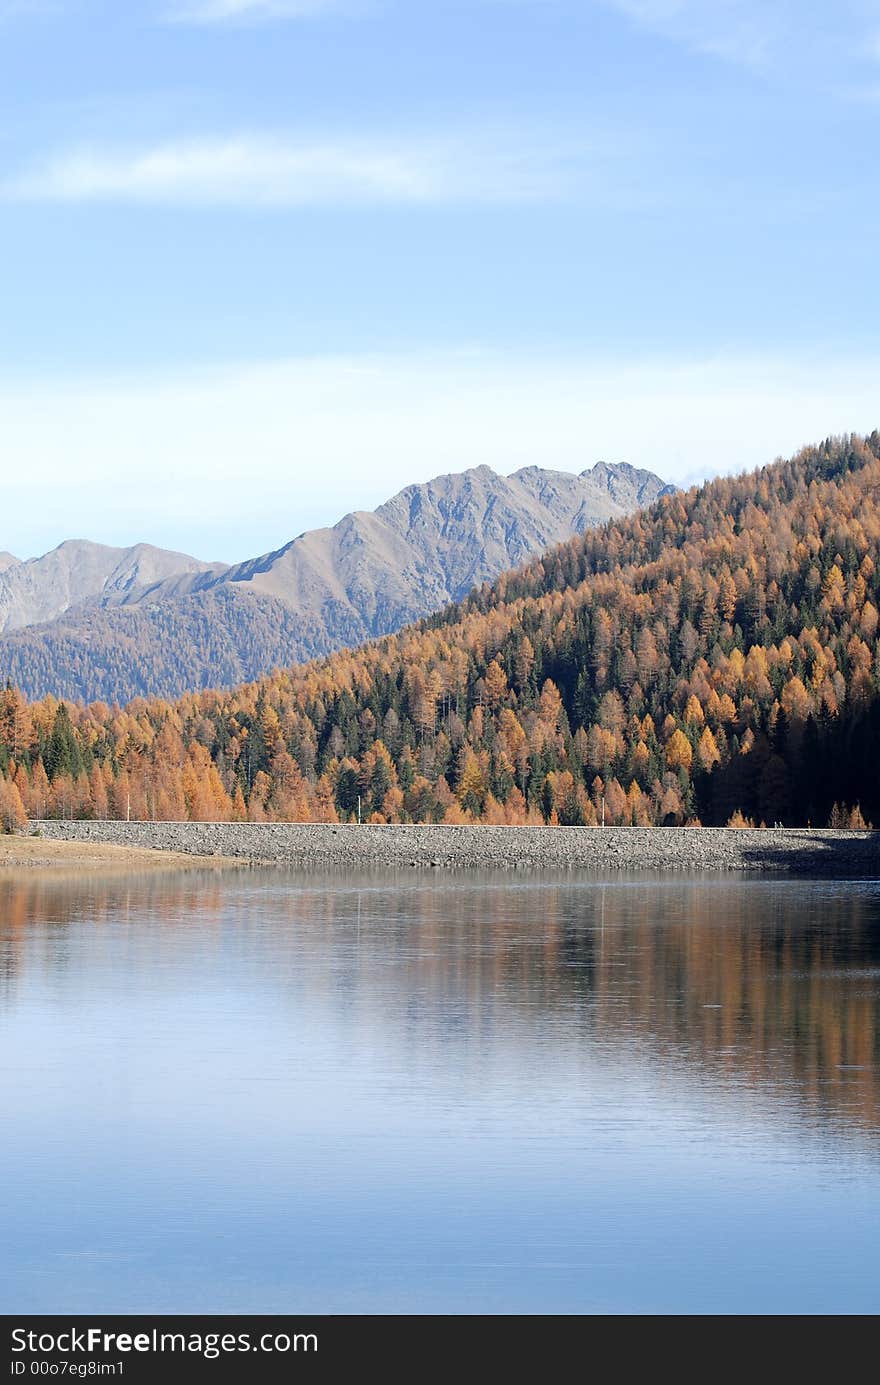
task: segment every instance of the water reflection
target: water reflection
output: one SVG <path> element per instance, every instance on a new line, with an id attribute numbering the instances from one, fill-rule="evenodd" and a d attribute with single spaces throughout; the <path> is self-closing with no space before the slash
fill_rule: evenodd
<path id="1" fill-rule="evenodd" d="M 205 947 L 205 930 L 227 928 L 232 915 L 244 950 L 253 931 L 271 929 L 274 981 L 282 986 L 286 966 L 311 959 L 314 985 L 337 993 L 340 1004 L 361 1006 L 379 1022 L 401 1016 L 384 1005 L 388 967 L 418 1004 L 405 1012 L 411 1039 L 428 1041 L 439 1023 L 488 1035 L 511 1007 L 536 1026 L 554 1015 L 597 1046 L 640 1040 L 657 1063 L 691 1063 L 743 1081 L 793 1091 L 812 1110 L 875 1130 L 880 1126 L 878 1091 L 878 999 L 880 995 L 880 887 L 859 883 L 654 881 L 510 883 L 502 878 L 423 884 L 411 876 L 301 879 L 243 873 L 221 878 L 215 873 L 57 881 L 50 876 L 0 881 L 0 984 L 12 1001 L 17 977 L 26 965 L 65 973 L 74 988 L 93 964 L 96 931 L 148 925 L 168 961 L 176 948 L 191 954 L 194 927 Z M 86 952 L 79 933 L 65 946 L 64 931 L 84 925 L 94 934 Z M 330 949 L 336 960 L 331 967 L 314 966 Z"/>
<path id="2" fill-rule="evenodd" d="M 310 1245 L 300 1277 L 281 1302 L 327 1310 L 399 1306 L 405 1280 L 414 1306 L 467 1312 L 466 1270 L 438 1277 L 459 1204 L 471 1210 L 456 1256 L 495 1242 L 500 1266 L 517 1246 L 525 1264 L 472 1278 L 467 1292 L 489 1309 L 609 1307 L 608 1284 L 627 1294 L 609 1306 L 698 1308 L 720 1275 L 699 1267 L 706 1251 L 688 1244 L 692 1262 L 651 1268 L 663 1198 L 664 1246 L 687 1234 L 684 1222 L 736 1225 L 757 1209 L 787 1231 L 760 1263 L 787 1269 L 792 1308 L 808 1311 L 812 1284 L 804 1286 L 798 1235 L 821 1212 L 829 1245 L 847 1232 L 826 1178 L 835 1169 L 834 1198 L 863 1198 L 861 1233 L 880 1223 L 876 1186 L 880 888 L 871 883 L 679 879 L 594 881 L 422 876 L 301 877 L 248 872 L 75 881 L 42 877 L 0 881 L 0 1104 L 20 1115 L 18 1135 L 0 1161 L 5 1181 L 36 1179 L 26 1162 L 46 1128 L 45 1108 L 61 1104 L 68 1122 L 65 1159 L 128 1169 L 141 1190 L 176 1169 L 184 1206 L 207 1199 L 235 1221 L 237 1198 L 259 1225 L 249 1249 L 269 1277 L 250 1306 L 276 1310 L 283 1274 L 262 1217 L 283 1204 L 298 1242 Z M 599 1236 L 601 1254 L 551 1293 L 533 1258 L 558 1216 L 554 1254 Z M 387 1229 L 387 1264 L 372 1242 L 356 1293 L 326 1247 L 351 1248 L 371 1198 Z M 36 1299 L 46 1310 L 69 1308 L 73 1301 L 40 1261 Z M 432 1270 L 415 1268 L 400 1245 L 413 1218 L 421 1225 Z M 119 1306 L 155 1307 L 163 1300 L 133 1281 Z M 215 1308 L 248 1301 L 217 1281 Z M 305 1289 L 322 1267 L 330 1277 L 313 1301 Z M 26 1084 L 10 1057 L 26 1048 L 30 1075 Z M 305 1232 L 314 1207 L 322 1208 L 320 1235 Z M 365 1289 L 372 1273 L 385 1286 L 378 1302 Z M 735 1306 L 730 1285 L 710 1307 Z M 626 1267 L 608 1247 L 630 1245 Z M 126 1192 L 113 1214 L 126 1221 Z M 58 1237 L 46 1224 L 46 1255 Z"/>

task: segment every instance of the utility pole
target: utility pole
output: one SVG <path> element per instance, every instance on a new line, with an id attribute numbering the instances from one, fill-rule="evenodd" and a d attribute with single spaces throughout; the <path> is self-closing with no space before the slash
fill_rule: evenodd
<path id="1" fill-rule="evenodd" d="M 361 823 L 361 795 L 358 795 L 358 804 L 357 815 L 358 825 L 362 824 Z"/>
<path id="2" fill-rule="evenodd" d="M 604 829 L 605 823 L 605 796 L 603 793 L 602 800 L 602 818 L 601 825 Z"/>

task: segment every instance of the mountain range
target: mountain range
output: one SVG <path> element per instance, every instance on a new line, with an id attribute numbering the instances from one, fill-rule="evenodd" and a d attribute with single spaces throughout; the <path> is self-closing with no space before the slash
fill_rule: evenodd
<path id="1" fill-rule="evenodd" d="M 305 532 L 273 552 L 233 565 L 207 562 L 145 544 L 120 549 L 73 539 L 41 557 L 21 562 L 8 553 L 0 553 L 0 672 L 31 698 L 49 694 L 74 700 L 124 702 L 138 695 L 170 696 L 211 686 L 230 686 L 284 666 L 389 633 L 466 595 L 471 589 L 572 536 L 631 512 L 674 490 L 653 473 L 627 465 L 599 463 L 578 475 L 532 466 L 505 477 L 484 466 L 408 487 L 373 512 L 350 512 L 333 527 Z"/>

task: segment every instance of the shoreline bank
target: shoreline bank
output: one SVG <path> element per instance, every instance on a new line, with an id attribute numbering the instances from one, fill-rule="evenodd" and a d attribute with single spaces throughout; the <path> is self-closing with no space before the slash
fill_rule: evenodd
<path id="1" fill-rule="evenodd" d="M 225 867 L 242 867 L 241 859 L 220 858 L 188 851 L 168 851 L 149 846 L 118 842 L 108 842 L 95 837 L 85 838 L 61 838 L 45 832 L 42 836 L 0 834 L 0 880 L 24 872 L 29 874 L 39 872 L 80 874 L 155 872 L 162 870 L 218 870 Z"/>
<path id="2" fill-rule="evenodd" d="M 264 823 L 152 823 L 44 821 L 31 825 L 42 837 L 16 839 L 121 848 L 142 854 L 169 853 L 184 858 L 196 856 L 215 864 L 218 859 L 286 867 L 569 870 L 606 874 L 618 871 L 773 872 L 840 877 L 880 878 L 880 832 L 821 829 L 632 828 L 504 827 L 407 824 L 387 825 Z"/>

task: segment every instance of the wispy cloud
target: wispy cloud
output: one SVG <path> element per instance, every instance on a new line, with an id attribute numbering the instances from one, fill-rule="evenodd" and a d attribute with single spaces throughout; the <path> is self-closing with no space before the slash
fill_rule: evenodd
<path id="1" fill-rule="evenodd" d="M 182 0 L 167 11 L 166 17 L 173 22 L 201 24 L 216 24 L 288 18 L 306 19 L 329 13 L 350 12 L 361 7 L 357 0 Z"/>
<path id="2" fill-rule="evenodd" d="M 244 136 L 177 141 L 131 151 L 84 148 L 70 150 L 0 185 L 0 197 L 8 201 L 115 202 L 163 205 L 285 207 L 331 204 L 416 204 L 520 202 L 563 196 L 590 175 L 586 152 L 513 140 L 495 143 L 461 137 L 454 139 L 308 141 L 290 137 Z"/>
<path id="3" fill-rule="evenodd" d="M 766 74 L 789 69 L 802 72 L 804 63 L 812 67 L 880 55 L 880 31 L 875 28 L 878 12 L 877 0 L 836 0 L 832 6 L 824 0 L 594 0 L 621 13 L 637 27 L 680 43 L 691 50 Z"/>
<path id="4" fill-rule="evenodd" d="M 603 0 L 607 4 L 621 12 L 635 24 L 685 44 L 693 50 L 712 55 L 742 66 L 757 68 L 765 67 L 796 17 L 787 0 L 686 0 Z"/>
<path id="5" fill-rule="evenodd" d="M 43 551 L 73 533 L 119 544 L 144 539 L 228 560 L 271 549 L 307 527 L 334 521 L 348 508 L 372 508 L 407 483 L 486 462 L 503 474 L 533 463 L 577 472 L 599 459 L 628 460 L 678 482 L 761 464 L 834 432 L 870 430 L 878 425 L 877 357 L 773 356 L 630 360 L 467 350 L 434 353 L 416 348 L 399 354 L 286 359 L 128 378 L 0 383 L 0 455 L 17 459 L 2 475 L 3 516 L 16 518 L 0 535 L 0 544 L 27 553 Z"/>

